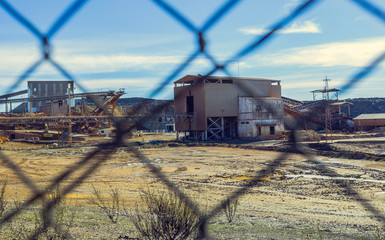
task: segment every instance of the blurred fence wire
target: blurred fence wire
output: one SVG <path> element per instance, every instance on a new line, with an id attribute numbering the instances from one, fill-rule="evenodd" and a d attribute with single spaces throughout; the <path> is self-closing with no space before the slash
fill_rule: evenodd
<path id="1" fill-rule="evenodd" d="M 226 207 L 227 201 L 235 199 L 246 193 L 248 189 L 255 187 L 259 181 L 253 181 L 234 192 L 207 212 L 201 206 L 197 205 L 163 174 L 161 170 L 153 165 L 149 159 L 136 147 L 123 141 L 126 134 L 151 116 L 129 125 L 124 121 L 116 120 L 117 135 L 112 143 L 99 144 L 98 148 L 60 174 L 44 189 L 40 189 L 30 177 L 11 159 L 4 154 L 0 152 L 0 157 L 7 167 L 13 171 L 18 177 L 23 182 L 32 190 L 33 196 L 26 200 L 22 205 L 6 214 L 0 221 L 1 226 L 19 214 L 32 204 L 38 200 L 44 200 L 44 225 L 29 237 L 37 238 L 41 232 L 56 224 L 52 215 L 55 204 L 81 184 L 97 170 L 103 163 L 107 161 L 113 152 L 119 147 L 125 146 L 143 163 L 150 168 L 154 175 L 192 208 L 200 217 L 198 239 L 208 238 L 207 225 L 209 220 Z M 213 64 L 213 68 L 201 77 L 204 78 L 212 75 L 220 71 L 231 77 L 228 68 L 238 60 L 250 54 L 254 54 L 275 36 L 278 31 L 286 26 L 322 0 L 311 0 L 303 1 L 286 16 L 271 25 L 269 32 L 254 39 L 245 46 L 241 47 L 235 55 L 222 62 L 210 54 L 206 41 L 207 33 L 224 18 L 238 4 L 243 1 L 237 0 L 228 0 L 213 13 L 201 27 L 195 25 L 185 16 L 170 4 L 162 0 L 153 0 L 154 3 L 173 19 L 183 25 L 187 31 L 194 33 L 196 38 L 196 48 L 185 61 L 181 62 L 150 94 L 151 99 L 163 91 L 192 63 L 201 55 Z M 72 74 L 58 62 L 54 60 L 51 51 L 53 45 L 52 38 L 82 7 L 86 7 L 87 0 L 76 0 L 62 13 L 45 33 L 40 30 L 27 18 L 5 0 L 0 0 L 0 5 L 7 13 L 21 24 L 41 42 L 41 58 L 26 69 L 14 82 L 8 89 L 6 93 L 10 93 L 16 89 L 28 78 L 45 62 L 50 64 L 66 79 L 73 80 L 80 90 L 87 91 Z M 343 93 L 350 90 L 357 84 L 362 81 L 385 60 L 385 51 L 374 58 L 370 64 L 348 78 L 341 89 Z M 348 184 L 338 186 L 345 189 L 385 227 L 385 219 L 377 207 L 372 205 L 369 199 L 365 199 Z M 350 0 L 351 4 L 356 4 L 385 24 L 385 11 L 368 0 Z M 285 152 L 275 159 L 256 177 L 261 178 L 277 169 L 288 157 L 289 153 Z M 54 199 L 47 198 L 47 194 L 75 173 L 80 173 L 76 180 L 62 189 L 63 193 Z M 290 140 L 293 151 L 303 154 L 314 163 L 318 162 L 311 154 L 296 141 L 294 133 Z M 248 89 L 240 83 L 240 87 L 255 97 L 259 96 L 255 89 Z M 152 114 L 159 113 L 171 103 L 167 103 L 157 107 Z M 325 168 L 330 176 L 338 176 L 338 174 L 325 166 L 320 167 Z M 298 126 L 286 126 L 287 129 L 295 130 Z M 97 99 L 93 99 L 96 105 L 102 104 Z"/>

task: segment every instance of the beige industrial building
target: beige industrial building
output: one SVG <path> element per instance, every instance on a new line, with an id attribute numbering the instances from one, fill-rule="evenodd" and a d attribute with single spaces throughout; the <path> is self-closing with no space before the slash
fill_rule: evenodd
<path id="1" fill-rule="evenodd" d="M 362 114 L 353 119 L 354 121 L 354 127 L 357 129 L 363 129 L 361 128 L 371 129 L 376 127 L 380 127 L 385 126 L 385 113 L 377 113 L 375 114 Z"/>
<path id="2" fill-rule="evenodd" d="M 68 102 L 64 100 L 57 100 L 53 101 L 49 101 L 51 102 L 45 104 L 40 107 L 39 111 L 44 113 L 47 115 L 57 116 L 58 115 L 67 115 L 69 111 L 68 111 L 69 109 Z"/>
<path id="3" fill-rule="evenodd" d="M 256 78 L 230 77 L 211 76 L 205 77 L 198 75 L 188 75 L 176 81 L 175 80 L 174 94 L 176 123 L 175 128 L 178 134 L 183 132 L 193 139 L 208 140 L 212 139 L 247 138 L 260 138 L 275 135 L 279 135 L 283 130 L 283 106 L 282 102 L 280 81 L 276 80 Z"/>

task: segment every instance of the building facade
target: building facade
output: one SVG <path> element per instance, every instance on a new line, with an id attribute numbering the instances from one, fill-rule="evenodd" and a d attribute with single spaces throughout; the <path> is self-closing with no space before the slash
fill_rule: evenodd
<path id="1" fill-rule="evenodd" d="M 259 98 L 243 97 L 239 97 L 239 105 L 238 128 L 239 138 L 265 138 L 268 136 L 273 136 L 280 135 L 284 131 L 283 110 L 283 103 L 282 98 L 273 97 Z"/>
<path id="2" fill-rule="evenodd" d="M 243 137 L 247 137 L 246 129 L 242 123 L 245 119 L 250 117 L 243 112 L 249 107 L 258 112 L 259 110 L 251 105 L 265 101 L 280 102 L 279 106 L 281 109 L 277 112 L 282 112 L 281 88 L 279 80 L 255 78 L 227 77 L 212 76 L 206 77 L 198 75 L 188 75 L 176 81 L 175 80 L 174 95 L 175 107 L 174 107 L 176 119 L 175 126 L 177 133 L 183 132 L 188 133 L 189 138 L 202 140 L 219 139 L 225 139 Z M 271 114 L 252 114 L 251 118 L 254 124 L 261 124 L 255 126 L 258 131 L 258 126 L 262 127 L 260 133 L 254 131 L 250 137 L 255 137 L 267 135 L 271 135 L 270 127 L 273 126 L 275 135 L 282 130 L 281 119 L 280 115 L 278 120 L 274 110 Z M 269 131 L 262 130 L 268 125 L 262 125 L 259 120 L 270 120 Z M 264 113 L 268 110 L 263 108 Z M 269 119 L 264 118 L 269 116 Z"/>
<path id="3" fill-rule="evenodd" d="M 362 114 L 353 119 L 354 121 L 354 127 L 357 129 L 372 129 L 377 127 L 381 127 L 385 126 L 385 113 L 375 113 L 373 114 Z"/>
<path id="4" fill-rule="evenodd" d="M 74 81 L 28 81 L 27 86 L 28 84 L 28 97 L 31 98 L 42 97 L 63 96 L 68 94 L 68 92 L 74 93 Z M 34 112 L 40 111 L 40 107 L 44 105 L 48 105 L 46 101 L 40 101 L 32 101 L 30 105 L 28 106 L 28 110 Z"/>
<path id="5" fill-rule="evenodd" d="M 68 111 L 69 107 L 67 101 L 61 100 L 56 100 L 54 101 L 50 101 L 50 103 L 40 106 L 39 111 L 44 113 L 47 115 L 55 116 L 56 115 L 64 115 L 68 114 Z"/>

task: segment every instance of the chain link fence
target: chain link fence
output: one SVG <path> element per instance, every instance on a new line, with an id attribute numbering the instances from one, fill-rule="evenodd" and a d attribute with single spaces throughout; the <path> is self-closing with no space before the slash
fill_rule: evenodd
<path id="1" fill-rule="evenodd" d="M 44 223 L 41 228 L 30 236 L 31 239 L 37 238 L 42 231 L 56 224 L 53 217 L 52 212 L 56 203 L 79 186 L 107 161 L 117 148 L 124 147 L 131 151 L 133 155 L 148 167 L 154 175 L 158 179 L 184 201 L 200 218 L 198 239 L 208 238 L 208 221 L 225 208 L 228 200 L 234 200 L 246 193 L 250 189 L 257 186 L 258 181 L 252 181 L 232 193 L 224 200 L 208 211 L 203 211 L 202 206 L 198 205 L 171 181 L 136 147 L 124 141 L 126 135 L 151 116 L 148 116 L 131 124 L 121 119 L 115 119 L 117 134 L 112 143 L 101 144 L 80 161 L 70 166 L 63 172 L 56 176 L 52 182 L 43 189 L 39 188 L 35 182 L 8 156 L 0 151 L 0 157 L 5 165 L 16 174 L 21 181 L 31 189 L 33 195 L 19 206 L 6 214 L 0 221 L 0 225 L 3 225 L 17 216 L 38 200 L 44 200 L 43 219 Z M 238 52 L 224 61 L 220 61 L 210 54 L 206 42 L 207 33 L 224 18 L 238 4 L 243 1 L 237 0 L 229 0 L 219 7 L 211 17 L 200 27 L 196 26 L 185 16 L 170 4 L 161 0 L 153 0 L 153 3 L 195 35 L 196 39 L 196 49 L 185 61 L 180 63 L 171 74 L 167 77 L 149 95 L 150 99 L 162 92 L 192 63 L 202 56 L 212 63 L 214 67 L 202 76 L 202 79 L 220 72 L 232 77 L 227 69 L 237 61 L 248 55 L 254 54 L 273 38 L 277 32 L 292 22 L 311 8 L 316 6 L 322 0 L 311 0 L 303 1 L 286 16 L 271 25 L 269 32 L 252 40 L 249 44 L 240 48 Z M 6 0 L 0 0 L 0 6 L 12 17 L 25 27 L 25 30 L 31 32 L 41 43 L 41 58 L 26 69 L 5 92 L 10 93 L 16 89 L 27 79 L 44 63 L 50 64 L 66 79 L 73 80 L 81 91 L 87 91 L 73 75 L 58 62 L 54 59 L 51 53 L 52 46 L 51 39 L 82 7 L 86 7 L 86 0 L 76 0 L 56 19 L 47 32 L 42 32 Z M 367 76 L 383 62 L 385 55 L 385 51 L 374 57 L 370 64 L 354 74 L 343 86 L 341 90 L 346 93 L 360 82 L 364 81 Z M 385 227 L 385 218 L 377 206 L 372 205 L 370 199 L 365 199 L 349 184 L 337 182 L 340 188 L 344 188 L 364 208 Z M 363 0 L 350 0 L 351 4 L 356 4 L 380 21 L 385 24 L 385 11 L 369 1 Z M 291 145 L 291 152 L 301 153 L 314 163 L 319 161 L 297 142 L 295 132 L 298 126 L 293 126 L 286 126 L 293 134 L 289 140 Z M 260 178 L 266 177 L 268 173 L 273 172 L 287 160 L 289 152 L 282 152 L 280 156 L 273 160 L 255 177 Z M 75 173 L 80 174 L 74 181 L 66 185 L 61 194 L 55 199 L 49 200 L 46 195 Z M 318 165 L 330 176 L 339 176 L 339 174 L 326 166 Z M 254 90 L 245 88 L 241 83 L 240 87 L 249 92 L 251 96 L 258 97 L 259 93 Z M 153 113 L 160 113 L 169 103 L 157 106 Z M 101 106 L 97 99 L 93 99 L 96 105 Z"/>

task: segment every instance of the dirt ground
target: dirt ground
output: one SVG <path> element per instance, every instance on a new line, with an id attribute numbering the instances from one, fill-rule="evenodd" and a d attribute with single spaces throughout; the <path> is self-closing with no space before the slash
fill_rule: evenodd
<path id="1" fill-rule="evenodd" d="M 133 140 L 141 142 L 139 146 L 142 153 L 174 183 L 198 203 L 203 212 L 208 211 L 234 192 L 251 183 L 256 185 L 248 189 L 239 199 L 239 205 L 236 218 L 233 223 L 225 225 L 224 217 L 220 214 L 209 222 L 210 235 L 215 239 L 372 239 L 376 239 L 376 231 L 383 228 L 385 221 L 385 161 L 362 160 L 341 158 L 331 158 L 317 155 L 313 157 L 290 153 L 283 157 L 284 152 L 247 149 L 232 144 L 222 145 L 208 144 L 207 146 L 170 143 L 150 145 L 146 144 L 160 136 L 149 136 Z M 141 162 L 127 148 L 119 148 L 98 170 L 73 192 L 67 196 L 70 202 L 78 205 L 87 206 L 93 187 L 100 189 L 106 196 L 111 189 L 118 189 L 129 208 L 140 202 L 140 192 L 149 188 L 159 189 L 164 184 L 149 169 L 146 164 Z M 38 187 L 45 187 L 60 173 L 83 158 L 96 147 L 89 146 L 77 146 L 62 148 L 50 148 L 31 144 L 10 142 L 1 146 L 1 153 L 16 163 L 24 173 L 34 181 Z M 0 166 L 1 180 L 8 179 L 7 196 L 11 199 L 26 199 L 32 193 L 3 161 Z M 334 141 L 333 146 L 340 149 L 367 152 L 382 155 L 383 143 L 372 139 L 366 139 L 362 144 Z M 68 184 L 77 179 L 84 170 L 80 169 L 64 182 Z M 280 145 L 283 141 L 269 142 L 269 145 Z M 262 143 L 249 143 L 248 146 Z"/>

